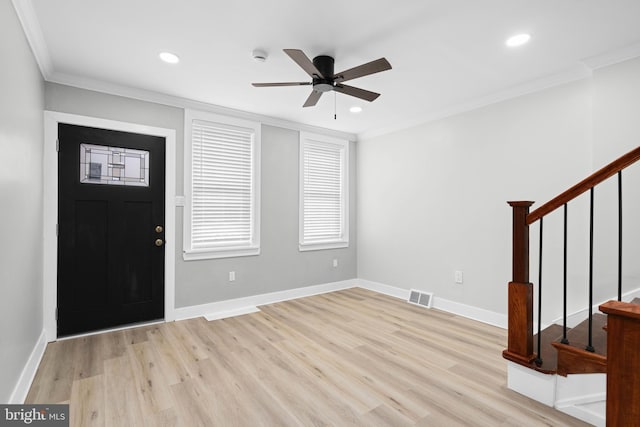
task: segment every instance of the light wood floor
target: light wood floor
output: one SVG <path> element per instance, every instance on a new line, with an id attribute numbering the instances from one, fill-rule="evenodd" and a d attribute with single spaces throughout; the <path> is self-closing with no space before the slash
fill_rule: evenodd
<path id="1" fill-rule="evenodd" d="M 506 344 L 506 331 L 445 313 L 414 306 L 402 301 L 361 289 L 352 289 L 260 307 L 262 312 L 209 322 L 202 318 L 156 325 L 49 343 L 26 403 L 70 403 L 71 425 L 76 426 L 348 426 L 582 426 L 586 424 L 506 389 L 506 363 L 500 355 Z"/>

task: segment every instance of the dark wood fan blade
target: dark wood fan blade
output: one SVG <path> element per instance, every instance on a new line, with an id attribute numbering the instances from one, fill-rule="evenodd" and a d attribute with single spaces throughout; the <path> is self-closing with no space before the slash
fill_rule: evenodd
<path id="1" fill-rule="evenodd" d="M 365 100 L 370 102 L 373 101 L 380 96 L 380 94 L 355 87 L 346 85 L 339 84 L 334 86 L 334 90 L 338 92 L 358 98 Z"/>
<path id="2" fill-rule="evenodd" d="M 385 58 L 381 58 L 370 62 L 341 72 L 334 75 L 334 80 L 337 82 L 342 82 L 354 79 L 379 72 L 388 70 L 392 68 L 389 62 Z"/>
<path id="3" fill-rule="evenodd" d="M 293 60 L 308 74 L 312 77 L 325 77 L 316 67 L 313 63 L 306 55 L 303 51 L 296 49 L 283 49 L 284 52 Z"/>
<path id="4" fill-rule="evenodd" d="M 307 99 L 303 106 L 304 107 L 306 107 L 315 106 L 319 100 L 322 94 L 322 92 L 320 92 L 313 90 Z"/>
<path id="5" fill-rule="evenodd" d="M 271 87 L 290 86 L 297 86 L 310 85 L 313 83 L 309 82 L 281 82 L 279 83 L 253 83 L 251 84 L 255 87 Z"/>

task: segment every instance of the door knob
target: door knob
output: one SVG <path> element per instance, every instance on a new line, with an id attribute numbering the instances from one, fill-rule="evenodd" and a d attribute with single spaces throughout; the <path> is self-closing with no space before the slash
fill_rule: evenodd
<path id="1" fill-rule="evenodd" d="M 165 242 L 161 239 L 156 239 L 155 241 L 155 245 L 158 247 L 162 246 L 164 243 Z"/>
<path id="2" fill-rule="evenodd" d="M 155 232 L 158 233 L 162 233 L 163 231 L 163 227 L 161 225 L 157 225 L 155 228 Z"/>

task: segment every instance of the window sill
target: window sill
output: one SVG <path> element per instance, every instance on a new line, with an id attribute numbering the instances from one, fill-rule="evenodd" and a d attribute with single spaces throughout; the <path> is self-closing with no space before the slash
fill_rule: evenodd
<path id="1" fill-rule="evenodd" d="M 349 241 L 340 241 L 338 242 L 333 242 L 311 243 L 304 243 L 306 244 L 300 243 L 299 246 L 299 251 L 304 252 L 302 251 L 306 251 L 325 250 L 330 249 L 349 248 Z"/>
<path id="2" fill-rule="evenodd" d="M 256 256 L 260 254 L 260 248 L 249 248 L 227 249 L 214 250 L 196 251 L 183 251 L 183 259 L 186 261 L 190 261 L 212 259 L 226 258 L 250 256 Z"/>

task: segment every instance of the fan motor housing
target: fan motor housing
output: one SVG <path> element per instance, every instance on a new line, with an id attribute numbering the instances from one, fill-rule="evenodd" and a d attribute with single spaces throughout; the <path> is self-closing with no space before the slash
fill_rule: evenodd
<path id="1" fill-rule="evenodd" d="M 327 92 L 333 90 L 334 86 L 333 75 L 334 77 L 334 58 L 324 55 L 320 55 L 313 58 L 313 63 L 322 76 L 314 77 L 313 80 L 313 89 L 318 92 Z"/>
<path id="2" fill-rule="evenodd" d="M 312 90 L 302 107 L 308 107 L 315 106 L 323 93 L 333 91 L 371 102 L 378 98 L 380 94 L 342 83 L 354 79 L 383 71 L 390 70 L 391 66 L 385 57 L 342 71 L 337 76 L 334 71 L 334 58 L 327 55 L 319 55 L 312 60 L 300 49 L 284 49 L 285 53 L 308 75 L 312 78 L 312 82 L 307 81 L 299 82 L 257 83 L 251 83 L 256 87 L 308 86 L 312 85 Z"/>

